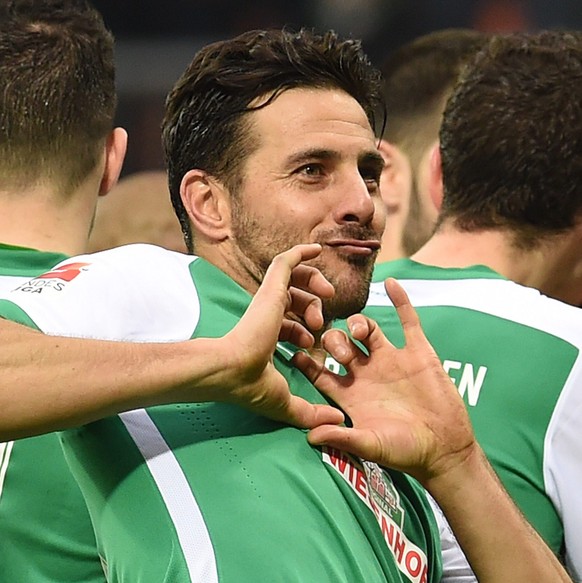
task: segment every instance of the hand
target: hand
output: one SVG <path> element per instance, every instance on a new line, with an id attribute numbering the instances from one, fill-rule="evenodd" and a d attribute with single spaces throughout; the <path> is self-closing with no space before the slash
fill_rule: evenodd
<path id="1" fill-rule="evenodd" d="M 352 428 L 323 425 L 311 430 L 307 438 L 313 445 L 329 445 L 383 465 L 409 473 L 425 484 L 465 460 L 477 447 L 465 407 L 455 387 L 443 369 L 437 356 L 423 333 L 418 317 L 405 292 L 395 281 L 388 279 L 386 283 L 386 290 L 395 306 L 403 328 L 406 346 L 399 350 L 387 340 L 376 322 L 362 315 L 354 315 L 347 320 L 352 337 L 361 342 L 369 353 L 365 354 L 340 330 L 327 330 L 322 339 L 324 349 L 346 368 L 347 376 L 339 376 L 324 368 L 304 353 L 296 353 L 294 362 L 318 388 L 340 406 L 354 423 Z"/>
<path id="2" fill-rule="evenodd" d="M 226 394 L 223 383 L 221 399 L 241 405 L 259 414 L 304 428 L 314 427 L 322 423 L 331 424 L 341 423 L 345 418 L 339 409 L 330 406 L 313 404 L 291 393 L 286 380 L 275 368 L 272 358 L 278 340 L 289 341 L 305 349 L 313 345 L 314 339 L 307 327 L 315 331 L 323 326 L 322 304 L 320 298 L 332 297 L 334 288 L 316 268 L 301 264 L 319 255 L 322 246 L 315 244 L 296 246 L 274 258 L 266 273 L 262 283 L 243 317 L 231 332 L 219 340 L 229 366 L 225 372 L 231 376 L 226 379 Z"/>

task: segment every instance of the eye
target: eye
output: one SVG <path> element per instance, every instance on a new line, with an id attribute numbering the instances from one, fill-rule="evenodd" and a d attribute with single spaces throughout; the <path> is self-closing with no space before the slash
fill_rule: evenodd
<path id="1" fill-rule="evenodd" d="M 370 187 L 375 188 L 379 187 L 381 173 L 381 169 L 377 167 L 360 167 L 360 174 L 364 180 Z"/>
<path id="2" fill-rule="evenodd" d="M 308 177 L 315 177 L 323 175 L 324 169 L 321 164 L 313 163 L 309 163 L 311 164 L 306 164 L 300 167 L 296 172 L 304 175 Z"/>

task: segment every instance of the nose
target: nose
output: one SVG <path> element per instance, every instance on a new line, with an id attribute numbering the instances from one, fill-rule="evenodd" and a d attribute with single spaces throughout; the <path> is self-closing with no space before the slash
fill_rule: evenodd
<path id="1" fill-rule="evenodd" d="M 376 203 L 375 199 L 380 197 L 374 193 L 370 193 L 369 186 L 360 174 L 356 176 L 344 181 L 337 199 L 339 201 L 335 208 L 335 219 L 338 224 L 349 223 L 357 223 L 361 225 L 368 225 L 373 221 L 376 210 Z"/>

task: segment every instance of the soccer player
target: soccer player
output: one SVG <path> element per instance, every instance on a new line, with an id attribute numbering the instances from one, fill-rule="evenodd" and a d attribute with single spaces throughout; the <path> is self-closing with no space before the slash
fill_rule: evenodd
<path id="1" fill-rule="evenodd" d="M 378 261 L 385 261 L 410 256 L 422 246 L 433 232 L 438 212 L 434 199 L 442 187 L 439 172 L 434 172 L 435 152 L 438 148 L 438 135 L 445 105 L 465 62 L 485 44 L 488 35 L 471 29 L 446 29 L 429 33 L 401 46 L 389 54 L 381 66 L 382 78 L 382 89 L 388 115 L 385 126 L 377 123 L 376 132 L 380 139 L 379 148 L 386 163 L 381 179 L 381 193 L 387 209 L 387 219 Z"/>
<path id="2" fill-rule="evenodd" d="M 478 439 L 509 493 L 556 554 L 562 556 L 576 580 L 582 578 L 581 508 L 576 484 L 582 480 L 582 443 L 579 438 L 577 413 L 582 405 L 579 388 L 582 382 L 582 311 L 546 296 L 550 296 L 578 306 L 582 293 L 582 200 L 579 187 L 582 177 L 579 148 L 582 138 L 582 112 L 578 97 L 582 89 L 582 39 L 579 33 L 547 32 L 536 35 L 508 35 L 492 40 L 463 75 L 445 110 L 440 138 L 444 190 L 436 232 L 412 258 L 378 263 L 365 313 L 377 320 L 389 337 L 398 338 L 400 325 L 383 288 L 385 277 L 398 277 L 418 311 L 425 331 L 466 404 Z"/>
<path id="3" fill-rule="evenodd" d="M 3 387 L 9 388 L 1 398 L 0 491 L 0 572 L 4 581 L 43 583 L 104 583 L 105 579 L 84 499 L 66 464 L 58 436 L 53 433 L 27 439 L 12 439 L 85 422 L 132 407 L 186 398 L 185 383 L 196 384 L 198 390 L 189 392 L 189 399 L 221 398 L 248 401 L 245 390 L 261 401 L 262 412 L 309 427 L 326 411 L 331 419 L 341 417 L 338 410 L 320 409 L 291 396 L 285 383 L 268 364 L 283 316 L 274 322 L 265 308 L 286 304 L 288 294 L 278 295 L 271 285 L 268 302 L 259 301 L 255 311 L 232 337 L 209 345 L 149 346 L 147 357 L 137 361 L 142 346 L 98 345 L 100 362 L 91 357 L 87 344 L 75 352 L 66 352 L 67 339 L 12 337 L 12 327 L 3 328 L 2 335 L 6 350 L 25 349 L 20 357 L 5 352 Z M 0 72 L 5 87 L 0 95 L 0 232 L 0 289 L 7 290 L 24 284 L 69 256 L 85 251 L 98 196 L 106 194 L 115 184 L 124 157 L 126 136 L 123 129 L 112 127 L 115 108 L 113 41 L 99 14 L 82 0 L 17 0 L 0 6 Z M 285 293 L 289 274 L 304 252 L 282 261 L 271 284 Z M 264 346 L 257 344 L 237 361 L 238 335 L 254 334 L 257 326 L 263 333 Z M 326 291 L 326 283 L 311 270 L 299 266 L 292 278 L 309 277 L 304 287 Z M 314 298 L 304 295 L 301 303 L 294 302 L 293 311 L 318 313 Z M 292 328 L 284 325 L 284 335 L 303 343 L 306 338 L 295 323 Z M 57 281 L 64 282 L 81 266 L 71 265 L 57 274 Z M 51 353 L 40 357 L 35 341 L 52 342 Z M 164 364 L 153 383 L 151 369 L 163 356 Z M 233 393 L 225 386 L 234 373 L 239 385 Z M 31 375 L 23 374 L 18 365 L 32 363 Z M 246 388 L 239 384 L 244 369 L 250 374 Z M 48 378 L 37 378 L 41 362 Z M 223 354 L 229 356 L 233 367 L 225 366 Z M 160 385 L 161 373 L 172 385 Z M 43 286 L 38 286 L 30 293 L 44 293 Z M 268 324 L 274 330 L 270 336 L 265 330 Z"/>
<path id="4" fill-rule="evenodd" d="M 125 153 L 126 135 L 124 130 L 112 126 L 116 106 L 113 41 L 99 14 L 82 1 L 38 1 L 16 0 L 3 3 L 0 9 L 0 76 L 3 82 L 0 97 L 0 289 L 8 290 L 46 271 L 66 257 L 85 251 L 97 199 L 108 192 L 116 182 Z M 0 572 L 4 581 L 43 583 L 105 582 L 88 513 L 80 491 L 67 466 L 56 433 L 0 444 Z M 17 381 L 10 398 L 15 401 L 28 388 Z M 4 415 L 12 415 L 12 406 L 6 403 Z"/>

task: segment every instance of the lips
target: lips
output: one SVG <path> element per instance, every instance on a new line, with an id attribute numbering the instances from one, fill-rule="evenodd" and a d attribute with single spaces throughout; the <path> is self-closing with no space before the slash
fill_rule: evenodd
<path id="1" fill-rule="evenodd" d="M 380 241 L 375 239 L 359 240 L 361 239 L 332 239 L 325 243 L 327 246 L 332 247 L 345 253 L 356 254 L 372 254 L 377 252 L 380 248 Z"/>

